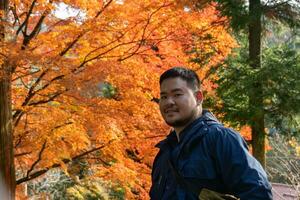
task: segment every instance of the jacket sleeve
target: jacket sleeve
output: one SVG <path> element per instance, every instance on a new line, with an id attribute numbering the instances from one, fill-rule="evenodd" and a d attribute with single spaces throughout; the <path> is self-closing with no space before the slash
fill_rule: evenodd
<path id="1" fill-rule="evenodd" d="M 210 135 L 211 150 L 212 153 L 211 156 L 215 157 L 217 171 L 220 173 L 222 180 L 226 186 L 228 191 L 231 191 L 234 195 L 238 197 L 242 200 L 254 199 L 259 200 L 271 200 L 272 198 L 271 186 L 268 181 L 267 176 L 264 170 L 260 164 L 249 152 L 246 144 L 242 137 L 237 133 L 230 129 L 222 127 L 215 127 Z"/>

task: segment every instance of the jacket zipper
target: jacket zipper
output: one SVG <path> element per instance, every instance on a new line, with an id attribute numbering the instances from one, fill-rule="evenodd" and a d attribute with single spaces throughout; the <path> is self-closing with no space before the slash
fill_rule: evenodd
<path id="1" fill-rule="evenodd" d="M 159 186 L 160 184 L 162 179 L 162 175 L 160 175 L 158 183 Z"/>

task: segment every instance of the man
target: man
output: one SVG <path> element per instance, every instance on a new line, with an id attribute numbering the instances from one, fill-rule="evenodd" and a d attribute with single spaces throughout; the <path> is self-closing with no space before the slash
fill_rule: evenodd
<path id="1" fill-rule="evenodd" d="M 156 145 L 160 150 L 154 161 L 152 172 L 152 186 L 150 192 L 150 196 L 152 200 L 173 200 L 216 199 L 209 196 L 204 198 L 206 191 L 215 191 L 211 194 L 229 194 L 242 200 L 267 200 L 272 199 L 271 187 L 267 179 L 266 174 L 257 160 L 249 153 L 245 142 L 241 136 L 231 129 L 225 127 L 209 112 L 202 109 L 203 96 L 200 87 L 200 81 L 197 75 L 194 71 L 180 67 L 176 67 L 166 71 L 160 76 L 160 100 L 159 104 L 162 117 L 169 126 L 173 127 L 173 131 L 162 141 Z"/>

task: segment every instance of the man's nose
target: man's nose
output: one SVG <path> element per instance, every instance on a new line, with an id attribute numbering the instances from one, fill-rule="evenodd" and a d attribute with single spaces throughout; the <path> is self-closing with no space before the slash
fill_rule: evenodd
<path id="1" fill-rule="evenodd" d="M 171 105 L 175 104 L 174 98 L 172 97 L 167 97 L 165 104 L 167 105 Z"/>

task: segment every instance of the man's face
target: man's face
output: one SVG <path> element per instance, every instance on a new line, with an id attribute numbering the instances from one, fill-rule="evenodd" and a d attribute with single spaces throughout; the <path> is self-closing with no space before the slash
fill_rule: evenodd
<path id="1" fill-rule="evenodd" d="M 173 127 L 184 127 L 188 124 L 196 119 L 197 115 L 197 102 L 202 101 L 202 99 L 197 99 L 195 91 L 194 91 L 188 86 L 187 82 L 182 79 L 178 77 L 179 78 L 172 78 L 166 79 L 162 82 L 160 87 L 161 93 L 159 105 L 162 116 L 167 124 Z"/>

